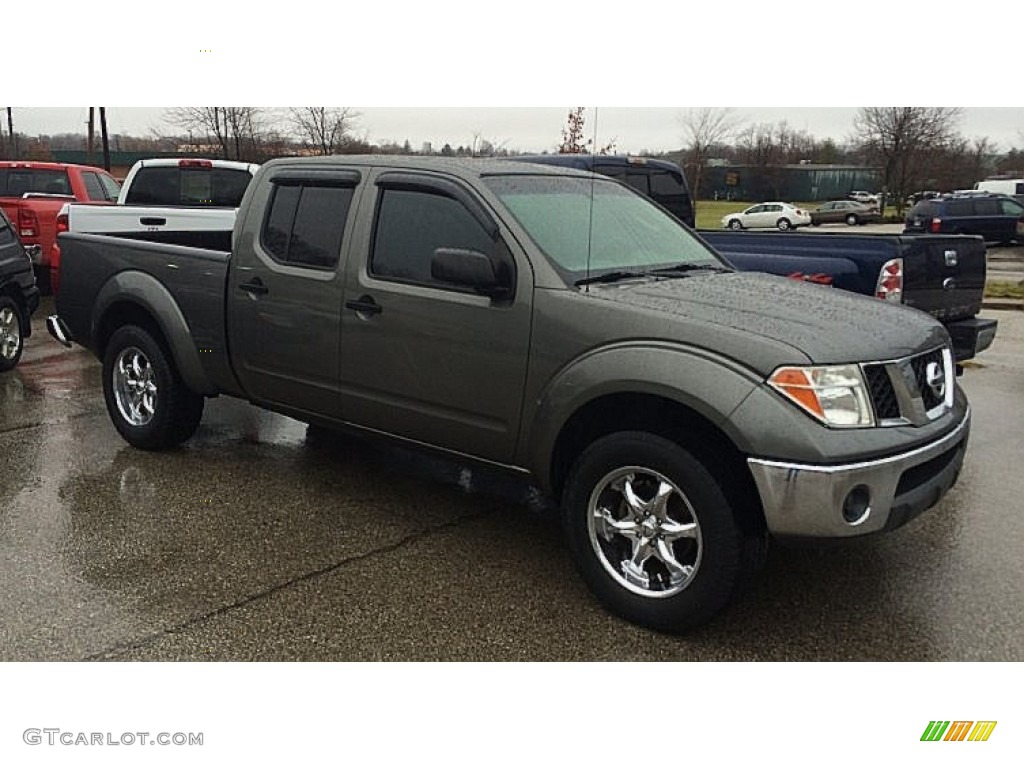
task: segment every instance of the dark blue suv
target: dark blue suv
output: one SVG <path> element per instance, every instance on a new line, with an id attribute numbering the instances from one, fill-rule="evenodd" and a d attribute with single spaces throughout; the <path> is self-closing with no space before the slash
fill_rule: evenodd
<path id="1" fill-rule="evenodd" d="M 659 159 L 620 155 L 564 154 L 519 156 L 510 159 L 579 169 L 608 176 L 627 184 L 663 207 L 691 228 L 695 227 L 695 213 L 692 198 L 682 169 L 674 163 Z"/>
<path id="2" fill-rule="evenodd" d="M 916 203 L 908 212 L 905 223 L 905 232 L 910 233 L 922 232 L 979 235 L 987 241 L 1024 243 L 1024 205 L 1007 195 L 969 193 L 945 195 Z"/>

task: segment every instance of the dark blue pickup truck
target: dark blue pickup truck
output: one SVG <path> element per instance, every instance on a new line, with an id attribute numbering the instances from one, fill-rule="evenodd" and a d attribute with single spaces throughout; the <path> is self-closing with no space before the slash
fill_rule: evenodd
<path id="1" fill-rule="evenodd" d="M 983 240 L 979 237 L 956 235 L 904 235 L 860 234 L 854 235 L 701 230 L 698 234 L 737 269 L 770 273 L 872 296 L 884 301 L 900 303 L 928 313 L 943 323 L 952 337 L 956 361 L 968 360 L 992 344 L 998 321 L 979 318 L 986 277 L 986 252 Z"/>

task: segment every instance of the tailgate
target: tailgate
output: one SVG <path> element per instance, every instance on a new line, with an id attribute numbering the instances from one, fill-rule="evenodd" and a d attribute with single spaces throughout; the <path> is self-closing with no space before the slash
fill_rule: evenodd
<path id="1" fill-rule="evenodd" d="M 980 312 L 986 279 L 986 252 L 983 239 L 975 236 L 947 235 L 902 236 L 904 267 L 904 303 L 908 306 L 924 311 L 944 322 L 973 317 Z"/>

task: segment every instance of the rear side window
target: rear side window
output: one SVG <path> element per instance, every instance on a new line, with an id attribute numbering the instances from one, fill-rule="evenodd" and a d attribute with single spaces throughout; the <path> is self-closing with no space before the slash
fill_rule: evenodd
<path id="1" fill-rule="evenodd" d="M 937 205 L 932 202 L 919 202 L 910 210 L 910 215 L 925 218 L 931 218 L 936 216 L 937 212 Z"/>
<path id="2" fill-rule="evenodd" d="M 83 172 L 82 177 L 86 190 L 88 200 L 93 201 L 109 202 L 116 199 L 116 192 L 112 198 L 108 193 L 108 189 L 103 184 L 101 180 L 102 176 L 94 172 Z"/>
<path id="3" fill-rule="evenodd" d="M 310 184 L 275 185 L 261 237 L 262 245 L 275 261 L 288 265 L 326 269 L 333 269 L 338 263 L 343 236 L 354 191 L 353 187 L 321 186 Z"/>
<path id="4" fill-rule="evenodd" d="M 947 202 L 946 216 L 953 217 L 957 217 L 970 216 L 975 214 L 974 201 L 968 200 L 951 200 Z"/>
<path id="5" fill-rule="evenodd" d="M 126 202 L 132 204 L 176 206 L 180 205 L 193 206 L 238 207 L 251 178 L 247 170 L 166 166 L 142 167 L 135 175 L 128 192 Z"/>
<path id="6" fill-rule="evenodd" d="M 10 245 L 16 239 L 11 226 L 6 216 L 0 213 L 0 246 Z"/>
<path id="7" fill-rule="evenodd" d="M 67 173 L 65 170 L 9 168 L 0 170 L 0 195 L 15 197 L 19 197 L 27 193 L 53 194 L 60 195 L 71 195 L 72 192 Z"/>
<path id="8" fill-rule="evenodd" d="M 472 214 L 459 202 L 443 195 L 430 192 L 395 189 L 382 189 L 370 266 L 370 271 L 373 275 L 405 282 L 451 287 L 447 284 L 436 280 L 431 276 L 431 262 L 436 248 L 470 249 L 493 256 L 495 243 Z"/>
<path id="9" fill-rule="evenodd" d="M 999 215 L 1001 211 L 998 199 L 980 199 L 975 202 L 975 210 L 978 215 L 990 216 L 993 215 Z"/>

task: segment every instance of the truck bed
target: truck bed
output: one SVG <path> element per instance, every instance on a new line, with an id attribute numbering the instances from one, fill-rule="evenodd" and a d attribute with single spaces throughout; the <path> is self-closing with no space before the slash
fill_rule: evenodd
<path id="1" fill-rule="evenodd" d="M 186 375 L 200 375 L 209 382 L 209 393 L 236 391 L 237 386 L 225 352 L 227 348 L 224 302 L 229 252 L 99 235 L 66 233 L 61 236 L 61 284 L 76 286 L 74 290 L 58 294 L 58 309 L 75 342 L 94 350 L 107 329 L 92 327 L 90 318 L 100 316 L 103 309 L 121 300 L 120 289 L 129 284 L 142 288 L 152 306 L 167 310 L 157 314 L 160 330 L 175 351 L 175 357 L 184 356 L 193 361 L 179 360 Z"/>

